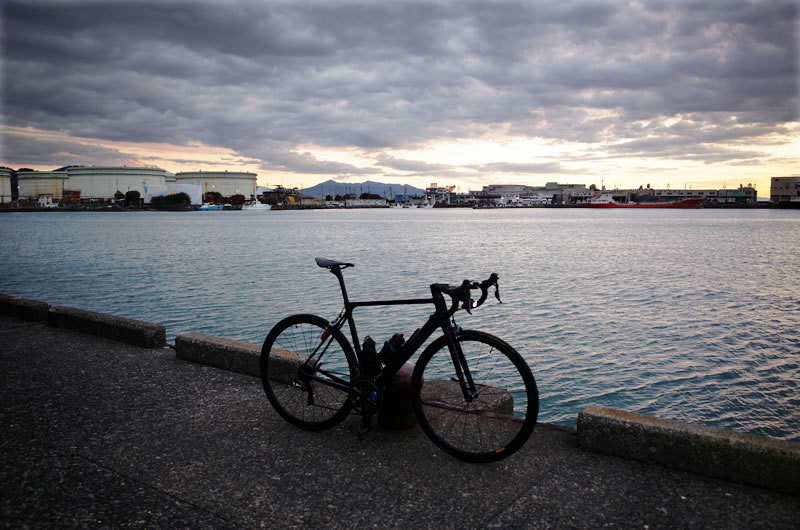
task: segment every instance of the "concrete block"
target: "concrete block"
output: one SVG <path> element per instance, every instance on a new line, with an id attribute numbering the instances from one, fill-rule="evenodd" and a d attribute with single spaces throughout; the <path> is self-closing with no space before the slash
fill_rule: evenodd
<path id="1" fill-rule="evenodd" d="M 42 322 L 47 321 L 50 304 L 44 302 L 24 299 L 19 297 L 0 294 L 0 313 L 13 317 L 31 321 Z"/>
<path id="2" fill-rule="evenodd" d="M 215 367 L 256 377 L 260 377 L 260 355 L 261 347 L 231 340 L 195 333 L 186 333 L 176 336 L 176 358 L 183 360 L 209 365 Z"/>
<path id="3" fill-rule="evenodd" d="M 585 449 L 629 459 L 653 462 L 671 467 L 793 494 L 800 495 L 800 444 L 776 439 L 681 422 L 590 405 L 578 415 L 578 438 L 580 446 Z"/>
<path id="4" fill-rule="evenodd" d="M 56 306 L 50 308 L 47 319 L 50 326 L 85 333 L 147 348 L 163 347 L 166 343 L 166 331 L 164 326 L 127 318 L 73 308 Z"/>

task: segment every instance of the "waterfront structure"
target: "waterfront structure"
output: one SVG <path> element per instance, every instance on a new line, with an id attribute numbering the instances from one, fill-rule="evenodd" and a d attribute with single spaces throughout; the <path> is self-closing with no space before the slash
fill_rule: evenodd
<path id="1" fill-rule="evenodd" d="M 800 194 L 800 175 L 794 175 L 796 176 L 782 177 L 771 177 L 770 201 L 777 203 L 795 200 L 799 200 Z"/>
<path id="2" fill-rule="evenodd" d="M 70 175 L 65 171 L 19 171 L 17 175 L 19 197 L 35 201 L 41 196 L 46 195 L 57 201 L 63 198 L 63 193 Z"/>
<path id="3" fill-rule="evenodd" d="M 386 199 L 345 199 L 345 207 L 350 208 L 373 208 L 386 207 L 387 203 Z"/>
<path id="4" fill-rule="evenodd" d="M 649 186 L 636 189 L 598 189 L 594 186 L 572 194 L 572 202 L 581 203 L 601 195 L 608 196 L 614 201 L 621 203 L 636 202 L 670 202 L 699 200 L 706 204 L 732 204 L 741 205 L 752 204 L 757 201 L 757 190 L 750 184 L 745 186 L 741 185 L 737 188 L 716 190 L 712 189 L 656 189 Z"/>
<path id="5" fill-rule="evenodd" d="M 530 205 L 555 204 L 574 202 L 573 197 L 580 196 L 587 191 L 585 184 L 562 184 L 555 182 L 549 182 L 542 186 L 534 186 L 510 184 L 496 184 L 484 186 L 481 191 L 470 191 L 467 199 L 483 204 L 526 206 Z M 587 197 L 592 195 L 588 193 Z"/>
<path id="6" fill-rule="evenodd" d="M 37 208 L 58 208 L 58 201 L 54 202 L 52 195 L 44 194 L 40 194 L 36 200 L 34 206 Z"/>
<path id="7" fill-rule="evenodd" d="M 69 168 L 67 171 L 69 178 L 66 189 L 80 192 L 81 200 L 111 200 L 117 191 L 124 193 L 131 191 L 138 191 L 143 197 L 148 186 L 161 187 L 165 185 L 166 170 L 154 166 L 144 167 L 105 167 L 86 166 Z"/>
<path id="8" fill-rule="evenodd" d="M 0 204 L 10 202 L 12 201 L 12 186 L 11 182 L 12 172 L 10 169 L 4 168 L 0 168 Z"/>
<path id="9" fill-rule="evenodd" d="M 433 204 L 451 204 L 456 202 L 456 194 L 455 192 L 456 186 L 438 186 L 435 182 L 425 189 L 426 202 Z"/>
<path id="10" fill-rule="evenodd" d="M 201 185 L 203 194 L 211 192 L 218 192 L 224 197 L 230 197 L 234 195 L 244 195 L 246 199 L 256 194 L 256 188 L 257 174 L 248 172 L 218 171 L 199 171 L 195 172 L 179 172 L 175 174 L 177 184 L 197 184 Z"/>

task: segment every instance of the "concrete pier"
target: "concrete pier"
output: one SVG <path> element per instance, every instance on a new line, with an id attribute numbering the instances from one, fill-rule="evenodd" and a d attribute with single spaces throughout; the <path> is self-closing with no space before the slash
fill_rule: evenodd
<path id="1" fill-rule="evenodd" d="M 488 465 L 465 464 L 443 453 L 417 431 L 396 432 L 376 428 L 362 440 L 358 440 L 359 419 L 354 416 L 331 430 L 309 433 L 289 426 L 270 408 L 257 377 L 179 359 L 172 348 L 138 346 L 0 313 L 0 423 L 3 429 L 0 456 L 0 505 L 2 526 L 157 527 L 459 527 L 633 527 L 796 528 L 800 507 L 799 496 L 650 463 L 597 453 L 580 448 L 578 431 L 539 424 L 527 446 L 506 460 Z"/>

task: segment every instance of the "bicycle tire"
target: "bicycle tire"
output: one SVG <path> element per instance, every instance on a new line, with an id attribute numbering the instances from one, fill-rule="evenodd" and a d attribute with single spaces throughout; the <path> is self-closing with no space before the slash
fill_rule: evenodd
<path id="1" fill-rule="evenodd" d="M 447 343 L 447 337 L 443 336 L 431 343 L 420 356 L 412 375 L 411 392 L 412 403 L 418 422 L 427 436 L 438 446 L 451 455 L 468 462 L 489 462 L 506 458 L 521 448 L 533 432 L 538 416 L 539 399 L 535 380 L 528 366 L 516 350 L 499 338 L 484 332 L 463 330 L 459 333 L 459 340 L 469 370 L 476 385 L 476 395 L 469 403 L 464 397 Z"/>
<path id="2" fill-rule="evenodd" d="M 307 314 L 298 314 L 283 319 L 274 326 L 265 339 L 260 358 L 260 371 L 263 388 L 270 403 L 280 416 L 290 423 L 305 430 L 320 430 L 332 427 L 344 419 L 352 408 L 349 389 L 354 356 L 351 345 L 339 330 L 325 334 L 329 322 L 319 316 Z M 316 352 L 316 361 L 312 364 L 303 362 Z"/>

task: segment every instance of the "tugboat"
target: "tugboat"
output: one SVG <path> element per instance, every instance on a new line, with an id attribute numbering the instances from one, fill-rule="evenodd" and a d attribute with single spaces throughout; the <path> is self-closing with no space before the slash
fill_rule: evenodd
<path id="1" fill-rule="evenodd" d="M 683 200 L 668 202 L 633 202 L 621 203 L 616 201 L 609 195 L 604 195 L 596 196 L 584 202 L 582 206 L 588 208 L 668 208 L 691 209 L 698 209 L 703 208 L 702 200 L 687 199 Z"/>

